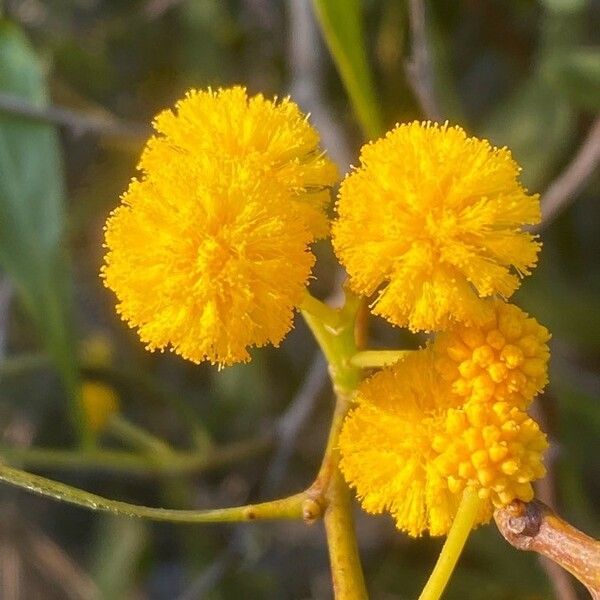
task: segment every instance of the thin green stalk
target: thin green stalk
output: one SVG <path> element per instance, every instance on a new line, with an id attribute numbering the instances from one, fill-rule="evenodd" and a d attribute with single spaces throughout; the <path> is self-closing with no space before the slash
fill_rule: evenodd
<path id="1" fill-rule="evenodd" d="M 433 571 L 418 600 L 439 600 L 452 574 L 466 542 L 475 522 L 481 503 L 476 490 L 467 487 L 464 492 L 455 518 Z"/>
<path id="2" fill-rule="evenodd" d="M 129 445 L 133 448 L 152 455 L 157 459 L 162 458 L 167 458 L 174 454 L 173 450 L 166 442 L 151 434 L 139 426 L 130 422 L 118 414 L 111 416 L 107 426 L 108 431 Z"/>
<path id="3" fill-rule="evenodd" d="M 310 499 L 306 492 L 278 500 L 253 505 L 211 510 L 179 510 L 148 507 L 108 499 L 89 492 L 4 465 L 0 465 L 0 480 L 37 494 L 97 511 L 102 511 L 121 516 L 179 523 L 203 523 L 236 522 L 260 520 L 275 520 L 302 519 L 305 502 Z"/>
<path id="4" fill-rule="evenodd" d="M 116 386 L 133 386 L 177 411 L 184 425 L 189 428 L 193 443 L 199 451 L 208 451 L 212 445 L 212 440 L 209 432 L 199 421 L 198 415 L 187 402 L 183 400 L 180 393 L 172 389 L 161 381 L 141 371 L 121 369 L 113 366 L 101 367 L 87 367 L 84 364 L 83 371 L 85 375 L 107 381 Z"/>
<path id="5" fill-rule="evenodd" d="M 366 600 L 368 595 L 362 571 L 358 549 L 352 512 L 352 501 L 349 489 L 338 468 L 336 468 L 326 494 L 328 506 L 324 516 L 325 527 L 328 543 L 334 591 L 336 600 Z"/>
<path id="6" fill-rule="evenodd" d="M 379 368 L 393 364 L 406 357 L 412 350 L 366 350 L 357 352 L 351 359 L 351 365 L 364 369 L 369 368 Z"/>
<path id="7" fill-rule="evenodd" d="M 154 476 L 165 475 L 174 476 L 197 473 L 220 468 L 257 455 L 266 451 L 272 446 L 273 440 L 272 436 L 261 436 L 256 438 L 235 443 L 203 453 L 195 452 L 174 452 L 157 460 L 151 456 L 121 451 L 97 449 L 83 450 L 60 450 L 45 448 L 0 448 L 0 459 L 4 462 L 30 469 L 85 470 L 99 470 L 130 474 L 138 476 Z"/>
<path id="8" fill-rule="evenodd" d="M 339 469 L 338 439 L 346 415 L 349 409 L 351 396 L 360 381 L 361 370 L 352 365 L 350 359 L 357 351 L 355 339 L 355 321 L 358 303 L 350 294 L 344 309 L 337 311 L 339 316 L 338 327 L 334 329 L 329 328 L 304 306 L 303 315 L 329 362 L 331 375 L 336 394 L 336 403 L 327 445 L 319 473 L 311 489 L 326 502 L 324 517 L 332 574 L 333 583 L 336 600 L 366 600 L 368 597 L 360 560 L 354 526 L 350 493 Z"/>

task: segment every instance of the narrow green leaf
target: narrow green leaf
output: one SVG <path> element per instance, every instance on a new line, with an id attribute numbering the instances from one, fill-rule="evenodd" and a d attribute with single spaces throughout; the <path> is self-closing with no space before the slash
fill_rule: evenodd
<path id="1" fill-rule="evenodd" d="M 375 95 L 373 78 L 368 64 L 362 23 L 361 2 L 357 0 L 312 0 L 323 33 L 364 133 L 369 138 L 374 138 L 382 134 L 383 128 L 381 112 Z"/>
<path id="2" fill-rule="evenodd" d="M 63 175 L 57 134 L 53 125 L 0 113 L 0 264 L 12 279 L 31 318 L 62 376 L 66 389 L 72 400 L 72 418 L 81 436 L 85 437 L 85 422 L 81 414 L 79 399 L 79 383 L 74 338 L 70 322 L 71 309 L 70 276 L 67 255 L 63 246 L 64 212 Z M 45 81 L 37 57 L 18 28 L 5 20 L 0 20 L 0 91 L 37 106 L 44 106 L 47 101 Z"/>

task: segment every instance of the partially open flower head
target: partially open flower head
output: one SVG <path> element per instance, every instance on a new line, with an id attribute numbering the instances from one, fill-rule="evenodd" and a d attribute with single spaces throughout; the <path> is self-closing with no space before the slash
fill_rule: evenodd
<path id="1" fill-rule="evenodd" d="M 364 509 L 371 513 L 390 512 L 396 521 L 397 527 L 413 536 L 418 536 L 428 529 L 432 535 L 441 535 L 447 532 L 457 508 L 460 497 L 449 492 L 446 481 L 433 465 L 437 454 L 433 447 L 434 436 L 442 428 L 446 412 L 458 399 L 451 394 L 432 368 L 431 357 L 426 350 L 412 354 L 392 367 L 380 371 L 361 385 L 357 393 L 358 407 L 347 416 L 338 444 L 342 455 L 340 466 L 347 481 L 355 489 Z"/>
<path id="2" fill-rule="evenodd" d="M 537 393 L 543 389 L 548 380 L 547 372 L 549 357 L 548 343 L 550 335 L 547 329 L 515 305 L 496 300 L 490 304 L 493 310 L 489 319 L 480 326 L 470 326 L 460 325 L 437 335 L 432 345 L 436 368 L 443 378 L 451 384 L 453 391 L 468 401 L 483 402 L 493 402 L 502 401 L 525 410 Z"/>
<path id="3" fill-rule="evenodd" d="M 318 136 L 292 101 L 271 102 L 258 95 L 249 99 L 242 87 L 216 92 L 192 92 L 177 105 L 177 112 L 165 111 L 154 122 L 159 134 L 149 141 L 140 162 L 142 179 L 134 180 L 106 224 L 106 244 L 108 251 L 102 272 L 106 285 L 117 294 L 119 314 L 137 331 L 149 350 L 171 347 L 176 353 L 195 362 L 206 360 L 223 365 L 249 360 L 248 347 L 278 344 L 291 327 L 294 307 L 299 305 L 315 259 L 308 245 L 326 231 L 325 204 L 329 186 L 335 179 L 335 167 L 318 151 Z"/>
<path id="4" fill-rule="evenodd" d="M 480 323 L 489 316 L 488 306 L 479 299 L 495 295 L 507 298 L 515 291 L 521 278 L 535 265 L 540 245 L 532 234 L 522 231 L 522 225 L 540 222 L 539 196 L 527 194 L 518 180 L 519 170 L 508 149 L 493 148 L 488 141 L 470 137 L 459 127 L 415 122 L 397 126 L 382 139 L 364 146 L 361 152 L 360 166 L 347 176 L 341 186 L 337 206 L 338 218 L 333 227 L 333 243 L 338 257 L 349 273 L 352 289 L 365 295 L 378 294 L 373 304 L 373 312 L 400 326 L 427 331 L 447 328 L 453 322 Z"/>
<path id="5" fill-rule="evenodd" d="M 443 431 L 434 435 L 433 448 L 440 455 L 433 461 L 441 476 L 446 478 L 450 492 L 460 495 L 466 486 L 477 488 L 480 499 L 488 501 L 489 508 L 504 506 L 516 499 L 528 502 L 534 498 L 531 482 L 544 476 L 545 470 L 542 460 L 543 453 L 547 446 L 546 436 L 541 432 L 537 423 L 523 411 L 505 402 L 498 402 L 490 406 L 471 402 L 461 409 L 451 409 L 446 416 Z"/>
<path id="6" fill-rule="evenodd" d="M 482 500 L 475 524 L 489 522 L 495 505 L 505 504 L 517 498 L 527 500 L 531 498 L 531 481 L 543 475 L 541 457 L 546 444 L 545 438 L 533 420 L 520 410 L 505 403 L 464 405 L 432 367 L 430 350 L 415 352 L 392 367 L 384 369 L 360 385 L 357 398 L 359 405 L 347 417 L 340 436 L 341 468 L 348 483 L 355 488 L 364 509 L 371 513 L 390 512 L 398 528 L 416 537 L 427 531 L 432 535 L 443 535 L 448 532 L 455 516 L 465 487 L 474 488 Z"/>

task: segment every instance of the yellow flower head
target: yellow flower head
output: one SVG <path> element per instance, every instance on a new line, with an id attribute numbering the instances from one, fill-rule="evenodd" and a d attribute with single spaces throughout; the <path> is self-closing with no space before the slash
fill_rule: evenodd
<path id="1" fill-rule="evenodd" d="M 519 170 L 508 149 L 493 148 L 488 141 L 468 137 L 460 127 L 415 122 L 398 126 L 382 139 L 364 146 L 361 152 L 361 166 L 348 175 L 341 186 L 337 205 L 338 217 L 332 232 L 336 254 L 349 273 L 351 286 L 356 292 L 366 295 L 378 294 L 372 310 L 398 326 L 408 326 L 412 331 L 445 329 L 454 321 L 467 323 L 480 322 L 488 316 L 486 306 L 478 300 L 495 294 L 508 298 L 518 286 L 520 276 L 527 275 L 536 263 L 540 245 L 532 234 L 521 231 L 521 225 L 538 223 L 540 219 L 539 196 L 527 194 L 518 180 Z"/>
<path id="2" fill-rule="evenodd" d="M 146 174 L 159 176 L 165 161 L 178 163 L 182 155 L 191 158 L 195 168 L 207 171 L 235 166 L 240 168 L 240 176 L 266 179 L 268 183 L 265 193 L 272 189 L 276 200 L 285 202 L 287 210 L 304 222 L 315 237 L 321 237 L 327 234 L 329 226 L 326 210 L 330 200 L 330 188 L 337 182 L 339 175 L 336 167 L 319 148 L 319 135 L 296 104 L 287 97 L 279 101 L 266 99 L 261 93 L 249 98 L 245 88 L 237 86 L 227 89 L 202 91 L 192 90 L 176 106 L 176 111 L 165 110 L 156 117 L 153 124 L 159 135 L 149 139 L 138 167 Z M 180 177 L 186 177 L 185 172 L 179 171 Z"/>
<path id="3" fill-rule="evenodd" d="M 548 330 L 516 306 L 497 300 L 491 303 L 493 309 L 491 318 L 482 325 L 470 327 L 461 325 L 437 335 L 432 347 L 435 357 L 436 368 L 443 378 L 451 384 L 453 391 L 466 401 L 485 402 L 503 401 L 523 409 L 527 407 L 536 394 L 542 390 L 548 381 L 547 370 L 549 358 L 548 342 L 550 338 Z"/>
<path id="4" fill-rule="evenodd" d="M 413 353 L 392 367 L 384 369 L 363 383 L 357 393 L 358 407 L 348 415 L 340 435 L 341 469 L 348 483 L 355 488 L 364 509 L 371 513 L 390 512 L 398 528 L 413 536 L 418 536 L 427 531 L 433 536 L 447 533 L 456 514 L 464 486 L 475 488 L 482 499 L 476 523 L 486 523 L 491 517 L 494 503 L 510 502 L 515 498 L 530 498 L 532 480 L 542 475 L 541 454 L 545 446 L 545 438 L 531 419 L 514 407 L 499 403 L 495 405 L 475 404 L 464 406 L 460 397 L 454 394 L 432 366 L 430 350 Z"/>
<path id="5" fill-rule="evenodd" d="M 106 224 L 106 245 L 108 249 L 102 273 L 106 285 L 118 295 L 118 312 L 139 334 L 149 350 L 170 348 L 195 363 L 207 359 L 220 365 L 249 360 L 248 347 L 279 343 L 292 325 L 293 309 L 300 303 L 314 260 L 308 244 L 327 230 L 324 209 L 329 187 L 336 178 L 335 168 L 318 150 L 318 135 L 289 99 L 276 103 L 259 96 L 248 98 L 243 88 L 191 93 L 177 105 L 177 112 L 165 111 L 153 123 L 159 134 L 149 140 L 140 162 L 141 180 L 133 180 Z"/>

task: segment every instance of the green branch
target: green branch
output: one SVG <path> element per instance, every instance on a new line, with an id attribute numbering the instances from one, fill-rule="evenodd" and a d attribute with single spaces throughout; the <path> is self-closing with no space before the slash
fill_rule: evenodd
<path id="1" fill-rule="evenodd" d="M 305 504 L 314 502 L 307 492 L 277 500 L 258 504 L 211 510 L 181 510 L 147 507 L 109 499 L 77 488 L 7 466 L 3 464 L 0 468 L 0 480 L 15 486 L 43 496 L 93 510 L 107 512 L 120 516 L 178 523 L 205 523 L 236 522 L 260 520 L 272 520 L 303 519 Z"/>
<path id="2" fill-rule="evenodd" d="M 44 448 L 0 448 L 0 459 L 6 463 L 33 469 L 79 470 L 84 469 L 110 471 L 144 476 L 171 475 L 182 475 L 216 469 L 257 455 L 269 449 L 273 442 L 273 436 L 262 436 L 253 439 L 210 450 L 203 454 L 176 452 L 166 455 L 155 456 L 148 454 L 142 455 L 129 452 L 97 449 L 83 450 L 59 450 Z"/>
<path id="3" fill-rule="evenodd" d="M 357 351 L 355 336 L 355 321 L 360 301 L 348 292 L 345 307 L 336 312 L 337 318 L 337 328 L 327 327 L 317 315 L 311 312 L 311 307 L 305 303 L 302 311 L 306 322 L 317 340 L 329 363 L 329 368 L 336 394 L 336 403 L 327 445 L 321 467 L 314 484 L 310 488 L 325 504 L 324 518 L 330 559 L 335 596 L 336 600 L 366 600 L 368 597 L 360 560 L 354 526 L 350 493 L 339 469 L 338 439 L 346 415 L 351 404 L 351 397 L 361 378 L 361 370 L 351 364 L 351 358 Z"/>

